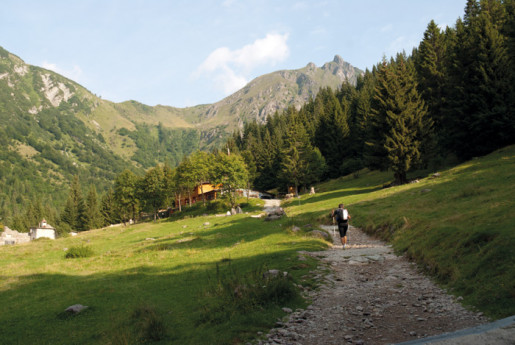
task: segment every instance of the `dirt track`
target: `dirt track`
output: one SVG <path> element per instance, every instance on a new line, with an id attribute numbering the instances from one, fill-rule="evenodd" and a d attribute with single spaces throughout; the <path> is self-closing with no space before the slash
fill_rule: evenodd
<path id="1" fill-rule="evenodd" d="M 488 321 L 481 314 L 464 309 L 454 298 L 438 287 L 428 278 L 417 271 L 416 267 L 404 258 L 394 255 L 392 249 L 383 242 L 371 238 L 358 229 L 351 226 L 348 233 L 350 245 L 343 251 L 337 232 L 333 238 L 334 246 L 329 250 L 313 253 L 303 252 L 299 253 L 299 261 L 306 255 L 320 257 L 323 264 L 318 268 L 322 272 L 326 265 L 330 267 L 329 273 L 322 277 L 324 284 L 318 291 L 305 291 L 313 302 L 306 310 L 293 311 L 287 321 L 278 323 L 259 344 L 300 344 L 304 345 L 335 344 L 388 344 L 401 342 L 457 330 L 478 325 Z M 329 226 L 325 229 L 332 234 L 333 227 Z"/>

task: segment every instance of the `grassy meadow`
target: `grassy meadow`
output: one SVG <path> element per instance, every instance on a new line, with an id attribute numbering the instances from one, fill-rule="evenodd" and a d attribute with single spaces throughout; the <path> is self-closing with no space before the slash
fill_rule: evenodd
<path id="1" fill-rule="evenodd" d="M 245 214 L 228 217 L 207 216 L 199 205 L 168 220 L 125 227 L 121 226 L 85 232 L 77 236 L 54 240 L 39 240 L 29 244 L 0 247 L 0 331 L 2 344 L 132 344 L 145 343 L 168 344 L 241 344 L 255 337 L 258 331 L 266 332 L 284 313 L 282 307 L 294 308 L 305 306 L 296 284 L 315 289 L 317 283 L 309 278 L 318 265 L 313 258 L 299 262 L 297 250 L 320 250 L 327 247 L 328 242 L 306 236 L 307 231 L 322 223 L 330 224 L 329 211 L 343 201 L 353 217 L 350 223 L 391 242 L 398 253 L 407 255 L 452 292 L 463 297 L 465 302 L 495 319 L 515 313 L 515 148 L 509 147 L 441 172 L 437 178 L 429 171 L 413 173 L 420 182 L 396 187 L 386 187 L 392 180 L 392 173 L 364 171 L 319 185 L 315 194 L 284 202 L 288 218 L 268 223 Z M 65 308 L 78 303 L 89 306 L 84 313 L 74 316 L 63 313 Z M 263 273 L 269 269 L 288 271 L 289 277 L 264 277 Z M 245 209 L 255 214 L 262 208 L 262 200 L 253 200 Z M 295 223 L 303 229 L 300 234 L 290 230 Z M 352 230 L 349 235 L 352 244 Z"/>
<path id="2" fill-rule="evenodd" d="M 464 297 L 464 303 L 475 307 L 493 318 L 507 317 L 515 313 L 515 146 L 510 146 L 483 157 L 477 158 L 448 170 L 439 171 L 439 177 L 433 177 L 434 171 L 414 172 L 410 178 L 418 178 L 419 182 L 400 186 L 385 188 L 392 181 L 392 172 L 365 172 L 347 176 L 318 186 L 319 193 L 289 202 L 285 211 L 299 223 L 330 223 L 329 210 L 336 207 L 341 202 L 345 204 L 352 217 L 351 224 L 362 228 L 369 233 L 391 242 L 398 253 L 406 255 L 419 264 L 421 269 L 433 276 L 453 293 Z M 352 231 L 349 235 L 352 244 Z"/>
<path id="3" fill-rule="evenodd" d="M 156 223 L 147 223 L 126 227 L 122 226 L 90 231 L 71 237 L 54 240 L 39 240 L 29 244 L 0 247 L 0 331 L 2 344 L 134 344 L 150 342 L 158 344 L 219 344 L 240 343 L 273 326 L 276 319 L 285 315 L 281 308 L 288 307 L 293 309 L 306 305 L 293 283 L 314 287 L 315 282 L 302 277 L 318 265 L 314 259 L 300 262 L 297 258 L 299 250 L 320 250 L 328 245 L 320 239 L 293 234 L 287 230 L 287 220 L 269 223 L 243 214 L 229 217 L 206 216 Z M 62 312 L 74 303 L 90 306 L 83 314 L 72 316 Z M 64 258 L 73 249 L 87 248 L 93 253 L 90 257 Z M 262 273 L 271 268 L 289 272 L 289 277 L 263 278 Z"/>

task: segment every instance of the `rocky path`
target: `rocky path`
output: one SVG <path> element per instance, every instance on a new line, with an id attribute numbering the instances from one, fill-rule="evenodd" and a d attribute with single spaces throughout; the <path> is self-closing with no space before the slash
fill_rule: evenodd
<path id="1" fill-rule="evenodd" d="M 438 287 L 428 278 L 417 271 L 416 267 L 404 258 L 394 255 L 392 249 L 383 242 L 369 237 L 359 229 L 352 227 L 348 231 L 350 245 L 343 251 L 338 235 L 333 237 L 334 246 L 329 250 L 311 253 L 305 252 L 299 253 L 299 257 L 309 255 L 321 258 L 320 272 L 328 265 L 329 271 L 320 290 L 307 292 L 313 303 L 305 310 L 296 310 L 291 313 L 288 320 L 277 323 L 277 327 L 271 330 L 259 344 L 300 344 L 304 345 L 339 344 L 388 344 L 402 342 L 474 326 L 488 321 L 481 314 L 469 311 L 463 308 L 456 299 Z M 333 235 L 333 227 L 329 226 L 325 229 Z"/>

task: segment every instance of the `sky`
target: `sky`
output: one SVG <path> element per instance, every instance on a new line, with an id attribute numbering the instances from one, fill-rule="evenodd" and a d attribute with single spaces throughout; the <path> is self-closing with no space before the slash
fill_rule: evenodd
<path id="1" fill-rule="evenodd" d="M 293 0 L 226 0 L 220 1 L 198 0 L 193 1 L 179 0 L 2 0 L 0 15 L 0 46 L 23 59 L 27 63 L 55 71 L 75 81 L 102 98 L 116 102 L 135 100 L 148 105 L 159 104 L 180 107 L 214 103 L 233 93 L 258 76 L 280 70 L 301 68 L 312 62 L 320 66 L 339 55 L 350 64 L 363 70 L 404 50 L 409 54 L 420 42 L 429 22 L 433 20 L 442 28 L 453 27 L 457 19 L 463 15 L 466 0 Z"/>

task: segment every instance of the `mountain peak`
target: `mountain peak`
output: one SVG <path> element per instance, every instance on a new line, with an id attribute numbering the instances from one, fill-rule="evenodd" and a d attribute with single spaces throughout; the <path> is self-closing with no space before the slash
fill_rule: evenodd
<path id="1" fill-rule="evenodd" d="M 313 70 L 317 68 L 317 67 L 313 62 L 309 62 L 306 66 L 308 70 Z"/>
<path id="2" fill-rule="evenodd" d="M 341 56 L 337 55 L 336 54 L 333 60 L 333 62 L 337 63 L 339 65 L 343 65 L 345 62 Z"/>

